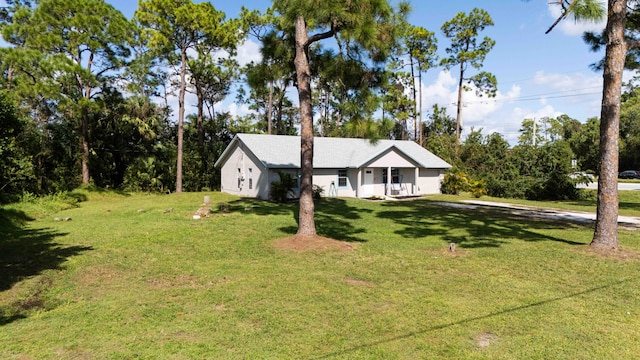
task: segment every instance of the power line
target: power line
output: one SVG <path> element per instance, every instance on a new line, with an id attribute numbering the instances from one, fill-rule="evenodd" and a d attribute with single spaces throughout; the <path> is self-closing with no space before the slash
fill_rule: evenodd
<path id="1" fill-rule="evenodd" d="M 566 90 L 554 92 L 545 93 L 530 95 L 522 96 L 522 98 L 533 97 L 543 97 L 548 95 L 561 94 L 570 92 L 574 92 L 586 90 L 596 89 L 600 89 L 603 87 L 601 86 L 592 86 L 594 87 L 589 87 L 585 88 L 577 89 Z"/>
<path id="2" fill-rule="evenodd" d="M 561 98 L 578 97 L 585 96 L 600 95 L 602 92 L 586 92 L 588 93 L 573 94 L 552 96 L 540 95 L 535 95 L 512 98 L 496 99 L 485 100 L 467 101 L 464 103 L 471 104 L 479 104 L 492 102 L 495 103 L 508 103 L 515 102 L 532 101 L 536 101 L 544 99 L 554 99 Z"/>

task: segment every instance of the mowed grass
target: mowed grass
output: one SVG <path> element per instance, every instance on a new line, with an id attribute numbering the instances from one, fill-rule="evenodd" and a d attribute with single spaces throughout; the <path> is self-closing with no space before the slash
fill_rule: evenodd
<path id="1" fill-rule="evenodd" d="M 168 195 L 88 194 L 88 200 L 75 207 L 23 223 L 20 210 L 4 208 L 0 246 L 0 358 L 7 359 L 368 359 L 588 359 L 636 359 L 640 350 L 640 262 L 632 256 L 624 260 L 596 256 L 586 249 L 593 233 L 591 226 L 520 218 L 499 210 L 470 210 L 442 207 L 430 199 L 389 202 L 334 198 L 321 200 L 315 207 L 318 234 L 356 244 L 355 251 L 295 252 L 274 248 L 276 240 L 296 233 L 297 205 L 242 199 L 218 193 L 185 193 Z M 215 211 L 208 219 L 192 220 L 205 195 L 211 195 L 214 211 L 221 203 L 230 205 L 230 212 Z M 632 254 L 640 249 L 639 232 L 620 230 L 621 245 Z M 71 217 L 72 221 L 54 221 L 54 217 Z M 447 251 L 451 242 L 456 244 L 455 254 Z"/>

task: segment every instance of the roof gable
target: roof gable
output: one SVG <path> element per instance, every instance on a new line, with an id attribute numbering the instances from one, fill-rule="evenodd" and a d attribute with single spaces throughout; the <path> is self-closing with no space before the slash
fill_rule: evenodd
<path id="1" fill-rule="evenodd" d="M 367 139 L 314 137 L 314 168 L 360 168 L 380 157 L 392 150 L 399 153 L 420 167 L 442 169 L 452 167 L 448 163 L 412 141 L 382 140 L 372 143 Z M 268 168 L 300 168 L 300 136 L 248 134 L 237 134 L 232 142 L 223 153 L 214 166 L 220 166 L 228 154 L 231 148 L 237 146 L 240 142 L 258 158 Z"/>
<path id="2" fill-rule="evenodd" d="M 418 165 L 395 147 L 391 147 L 382 153 L 366 162 L 360 167 L 397 167 L 402 168 L 415 167 Z"/>

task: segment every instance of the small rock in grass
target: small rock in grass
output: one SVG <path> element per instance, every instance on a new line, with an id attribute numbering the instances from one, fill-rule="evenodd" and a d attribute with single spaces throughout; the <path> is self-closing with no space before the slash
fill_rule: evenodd
<path id="1" fill-rule="evenodd" d="M 73 219 L 71 217 L 67 217 L 63 220 L 67 221 L 71 221 Z"/>
<path id="2" fill-rule="evenodd" d="M 197 215 L 203 218 L 206 217 L 208 217 L 211 212 L 211 208 L 205 207 L 201 207 L 196 211 L 195 215 Z"/>
<path id="3" fill-rule="evenodd" d="M 55 216 L 54 221 L 58 222 L 64 220 L 58 217 L 56 217 Z"/>
<path id="4" fill-rule="evenodd" d="M 199 215 L 193 215 L 192 219 L 193 218 L 195 220 L 197 220 L 201 218 Z"/>

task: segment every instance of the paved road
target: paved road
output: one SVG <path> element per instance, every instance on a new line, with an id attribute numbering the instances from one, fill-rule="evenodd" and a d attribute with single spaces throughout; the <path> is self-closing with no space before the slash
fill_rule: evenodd
<path id="1" fill-rule="evenodd" d="M 623 183 L 619 182 L 618 185 L 618 190 L 640 190 L 640 183 Z M 599 188 L 597 182 L 593 182 L 586 185 L 582 184 L 577 185 L 578 188 L 584 188 L 595 189 Z"/>

